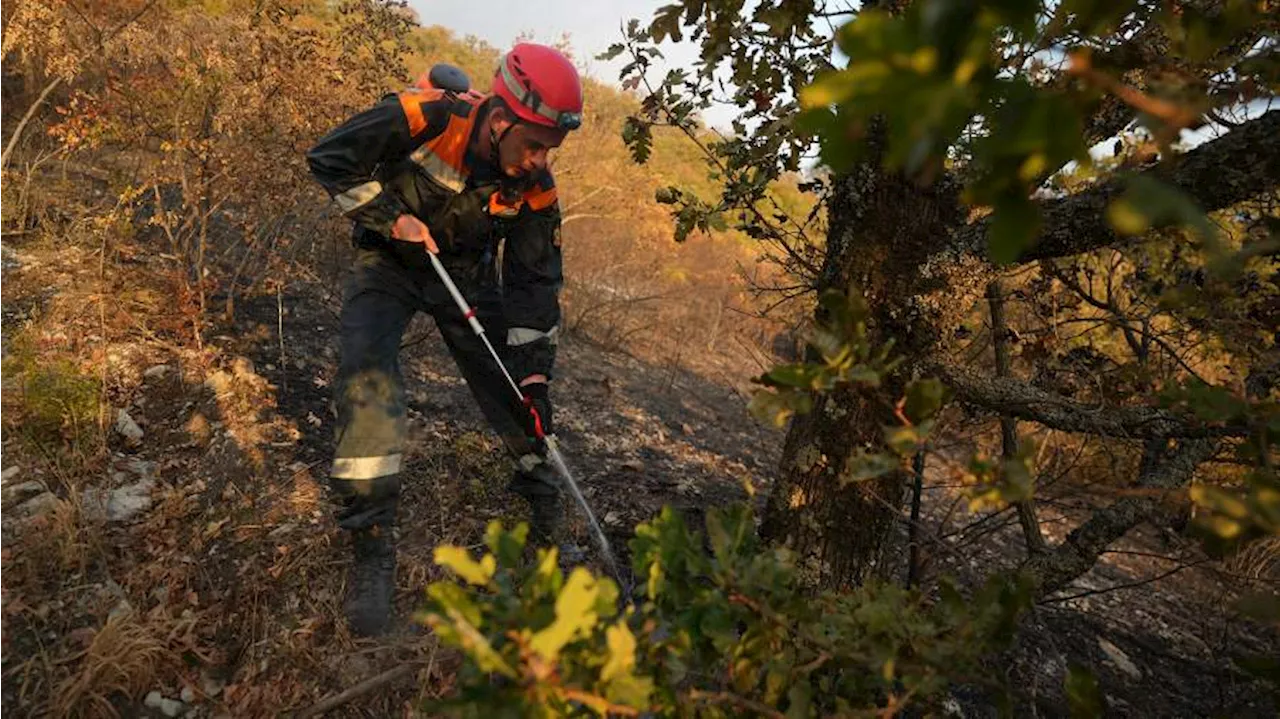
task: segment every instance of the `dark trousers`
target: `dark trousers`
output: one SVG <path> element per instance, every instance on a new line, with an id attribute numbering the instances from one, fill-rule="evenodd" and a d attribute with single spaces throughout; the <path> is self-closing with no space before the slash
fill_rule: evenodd
<path id="1" fill-rule="evenodd" d="M 393 525 L 399 497 L 406 433 L 405 392 L 399 357 L 402 337 L 416 311 L 431 314 L 447 347 L 490 426 L 498 433 L 516 465 L 510 489 L 526 497 L 559 495 L 559 483 L 553 471 L 536 455 L 534 442 L 526 436 L 523 408 L 497 366 L 427 263 L 409 265 L 385 249 L 360 248 L 345 290 L 341 318 L 341 361 L 333 392 L 337 411 L 336 448 L 330 483 L 341 504 L 338 514 L 340 527 L 358 529 Z M 462 271 L 453 277 L 500 355 L 505 354 L 507 328 L 503 319 L 501 290 L 493 282 L 467 281 L 468 274 Z"/>

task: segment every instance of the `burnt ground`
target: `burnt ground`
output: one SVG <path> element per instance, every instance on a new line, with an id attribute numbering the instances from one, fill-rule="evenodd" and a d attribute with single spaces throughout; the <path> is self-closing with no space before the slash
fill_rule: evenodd
<path id="1" fill-rule="evenodd" d="M 85 367 L 106 361 L 112 405 L 125 407 L 147 432 L 139 447 L 127 448 L 113 434 L 102 457 L 83 459 L 80 478 L 6 434 L 5 468 L 19 467 L 12 481 L 37 480 L 55 497 L 53 513 L 23 518 L 7 498 L 4 537 L 4 708 L 18 716 L 119 713 L 126 716 L 162 716 L 139 700 L 150 691 L 184 703 L 185 716 L 276 716 L 306 709 L 324 697 L 408 661 L 417 668 L 399 680 L 331 712 L 332 716 L 405 716 L 420 699 L 448 693 L 456 660 L 411 621 L 425 583 L 442 577 L 429 556 L 439 542 L 476 547 L 489 520 L 519 521 L 521 504 L 504 491 L 507 464 L 444 349 L 421 317 L 409 330 L 403 360 L 411 397 L 410 464 L 400 519 L 399 628 L 381 640 L 354 640 L 339 619 L 347 555 L 324 500 L 323 485 L 333 421 L 327 399 L 336 359 L 337 300 L 318 283 L 294 282 L 304 290 L 240 303 L 234 323 L 213 331 L 203 351 L 190 350 L 163 335 L 134 332 L 97 354 L 89 351 L 99 315 L 44 308 L 44 341 L 86 354 Z M 624 548 L 632 527 L 671 503 L 695 520 L 708 508 L 745 498 L 744 482 L 767 492 L 783 436 L 749 419 L 741 391 L 570 338 L 561 349 L 554 391 L 562 448 L 616 548 Z M 1219 564 L 1202 562 L 1158 582 L 1041 604 L 1024 623 L 1011 650 L 992 660 L 991 671 L 1016 688 L 1018 716 L 1067 716 L 1061 682 L 1069 664 L 1080 664 L 1096 672 L 1111 716 L 1275 716 L 1267 689 L 1232 666 L 1235 652 L 1278 653 L 1275 635 L 1238 622 Z M 1134 537 L 1107 559 L 1065 595 L 1137 582 L 1169 570 L 1168 555 L 1192 552 L 1153 534 Z M 1022 558 L 1014 527 L 1005 526 L 937 551 L 929 572 L 971 579 L 995 566 L 1014 566 Z M 150 509 L 125 523 L 96 520 L 78 500 L 85 486 L 119 487 L 132 479 L 119 467 L 132 460 L 155 463 Z M 5 308 L 52 286 L 68 288 L 85 259 L 32 252 L 5 273 Z M 962 689 L 956 693 L 967 716 L 987 715 L 983 696 Z M 950 494 L 929 492 L 925 516 L 940 517 L 952 503 Z M 578 545 L 589 546 L 584 522 L 575 514 L 570 528 Z M 6 316 L 6 337 L 31 318 Z M 1061 540 L 1053 516 L 1045 524 Z M 62 328 L 48 334 L 54 316 Z"/>

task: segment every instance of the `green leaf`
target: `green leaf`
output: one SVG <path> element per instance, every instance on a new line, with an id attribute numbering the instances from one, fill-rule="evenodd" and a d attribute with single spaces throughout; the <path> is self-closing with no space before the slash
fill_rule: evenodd
<path id="1" fill-rule="evenodd" d="M 908 385 L 904 407 L 904 414 L 913 422 L 918 423 L 934 416 L 941 407 L 947 395 L 947 388 L 936 377 L 913 381 Z"/>
<path id="2" fill-rule="evenodd" d="M 674 43 L 682 41 L 681 28 L 681 16 L 684 8 L 678 4 L 662 6 L 655 13 L 655 17 L 649 28 L 650 33 L 654 43 L 661 43 L 668 35 Z"/>
<path id="3" fill-rule="evenodd" d="M 1179 226 L 1188 228 L 1207 241 L 1214 242 L 1217 237 L 1216 229 L 1193 199 L 1177 188 L 1147 175 L 1137 175 L 1129 178 L 1125 194 L 1108 208 L 1108 218 L 1119 233 L 1138 234 L 1151 227 Z"/>
<path id="4" fill-rule="evenodd" d="M 898 458 L 882 453 L 870 453 L 859 451 L 849 457 L 845 470 L 840 476 L 840 481 L 842 485 L 854 482 L 865 481 L 883 476 L 901 467 L 901 463 Z"/>
<path id="5" fill-rule="evenodd" d="M 661 187 L 655 190 L 655 201 L 660 204 L 676 204 L 680 199 L 681 193 L 676 187 Z"/>
<path id="6" fill-rule="evenodd" d="M 475 626 L 466 621 L 452 609 L 448 613 L 452 632 L 442 631 L 441 619 L 429 615 L 428 622 L 436 633 L 465 651 L 471 658 L 482 672 L 496 672 L 512 678 L 516 677 L 516 672 L 491 645 L 487 638 L 482 635 Z"/>
<path id="7" fill-rule="evenodd" d="M 578 567 L 573 571 L 557 599 L 555 607 L 556 617 L 552 624 L 534 634 L 530 641 L 530 647 L 548 661 L 556 660 L 562 648 L 580 634 L 587 632 L 595 625 L 598 619 L 595 605 L 600 586 L 586 568 Z"/>
<path id="8" fill-rule="evenodd" d="M 621 54 L 625 50 L 625 46 L 620 43 L 614 43 L 606 51 L 595 56 L 595 59 L 603 61 L 609 61 Z"/>
<path id="9" fill-rule="evenodd" d="M 922 447 L 926 435 L 918 427 L 906 426 L 887 426 L 884 431 L 886 444 L 895 452 L 901 456 L 908 456 L 914 454 Z"/>
<path id="10" fill-rule="evenodd" d="M 643 710 L 649 706 L 651 696 L 654 690 L 654 684 L 653 679 L 646 677 L 639 677 L 632 675 L 618 677 L 610 682 L 606 691 L 606 696 L 610 701 Z"/>
<path id="11" fill-rule="evenodd" d="M 999 265 L 1014 262 L 1023 251 L 1029 247 L 1039 230 L 1041 223 L 1040 213 L 1036 206 L 1024 197 L 1001 202 L 995 209 L 988 232 L 988 252 L 991 260 Z"/>
<path id="12" fill-rule="evenodd" d="M 1073 663 L 1068 669 L 1064 684 L 1067 697 L 1070 715 L 1074 719 L 1085 719 L 1102 716 L 1104 707 L 1101 693 L 1095 677 L 1091 671 L 1084 667 Z"/>
<path id="13" fill-rule="evenodd" d="M 456 612 L 470 623 L 476 625 L 481 624 L 482 616 L 480 609 L 474 604 L 464 588 L 452 582 L 446 581 L 439 581 L 429 585 L 427 591 L 429 600 L 434 603 L 433 607 L 448 612 Z"/>
<path id="14" fill-rule="evenodd" d="M 639 164 L 645 164 L 651 153 L 653 139 L 651 129 L 651 124 L 635 116 L 628 116 L 624 122 L 622 132 L 622 139 L 631 152 L 633 161 Z"/>
<path id="15" fill-rule="evenodd" d="M 754 532 L 754 523 L 747 506 L 739 504 L 724 508 L 713 508 L 707 512 L 706 523 L 708 537 L 715 557 L 723 563 L 729 563 L 733 557 L 741 552 L 744 544 Z"/>
<path id="16" fill-rule="evenodd" d="M 625 621 L 620 621 L 606 630 L 607 658 L 605 663 L 601 670 L 600 679 L 605 682 L 609 682 L 617 678 L 629 675 L 635 669 L 635 661 L 636 640 Z"/>
<path id="17" fill-rule="evenodd" d="M 799 391 L 788 391 L 774 392 L 766 390 L 762 390 L 754 393 L 748 405 L 749 411 L 760 420 L 771 424 L 779 428 L 784 427 L 791 417 L 798 413 L 808 413 L 812 408 L 812 399 L 807 392 Z"/>
<path id="18" fill-rule="evenodd" d="M 473 560 L 464 548 L 449 545 L 437 547 L 434 553 L 434 560 L 436 564 L 448 568 L 465 581 L 471 584 L 482 586 L 488 585 L 493 576 L 496 569 L 496 560 L 492 555 L 486 554 L 479 563 Z"/>
<path id="19" fill-rule="evenodd" d="M 512 531 L 505 531 L 501 522 L 496 520 L 489 523 L 486 529 L 485 539 L 486 545 L 502 567 L 515 567 L 519 563 L 526 541 L 529 528 L 526 523 L 520 523 Z"/>
<path id="20" fill-rule="evenodd" d="M 537 555 L 537 564 L 532 582 L 528 585 L 534 592 L 534 597 L 557 596 L 563 585 L 563 575 L 558 562 L 558 548 L 553 546 L 548 548 L 539 548 Z"/>
<path id="21" fill-rule="evenodd" d="M 789 719 L 805 719 L 811 715 L 812 693 L 812 686 L 806 678 L 800 678 L 791 688 L 788 693 L 788 709 L 785 716 Z"/>
<path id="22" fill-rule="evenodd" d="M 805 389 L 816 389 L 821 385 L 819 381 L 823 373 L 821 368 L 813 365 L 805 364 L 788 364 L 775 367 L 765 375 L 766 382 L 775 386 L 786 386 Z"/>

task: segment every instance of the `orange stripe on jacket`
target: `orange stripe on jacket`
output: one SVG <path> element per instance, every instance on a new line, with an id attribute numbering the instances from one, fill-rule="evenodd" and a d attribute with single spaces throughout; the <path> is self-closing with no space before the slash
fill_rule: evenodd
<path id="1" fill-rule="evenodd" d="M 524 195 L 524 199 L 531 209 L 536 211 L 545 209 L 555 204 L 558 198 L 556 187 L 553 186 L 544 190 L 535 190 L 527 191 Z"/>

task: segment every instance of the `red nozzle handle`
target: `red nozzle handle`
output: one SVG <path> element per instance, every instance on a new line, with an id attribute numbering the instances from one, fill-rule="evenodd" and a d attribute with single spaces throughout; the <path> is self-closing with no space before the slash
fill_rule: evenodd
<path id="1" fill-rule="evenodd" d="M 534 422 L 534 429 L 535 437 L 540 440 L 545 440 L 546 436 L 540 415 L 534 406 L 532 397 L 525 395 L 522 402 L 532 415 Z"/>

